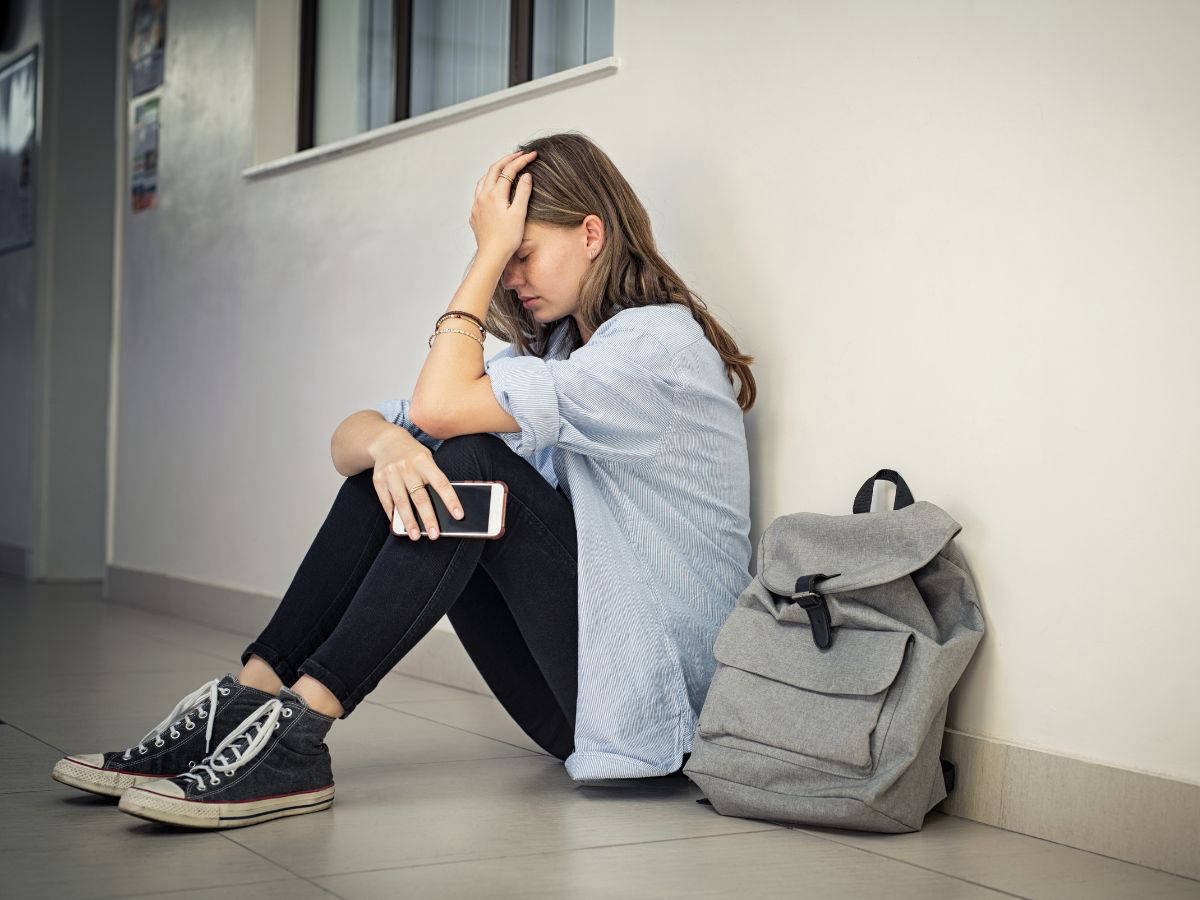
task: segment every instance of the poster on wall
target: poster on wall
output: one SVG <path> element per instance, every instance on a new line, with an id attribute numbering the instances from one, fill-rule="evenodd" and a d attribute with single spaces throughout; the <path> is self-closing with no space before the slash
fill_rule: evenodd
<path id="1" fill-rule="evenodd" d="M 151 208 L 155 205 L 157 190 L 157 161 L 159 138 L 159 99 L 156 97 L 137 104 L 134 111 L 132 141 L 133 155 L 130 182 L 131 187 L 132 209 L 135 213 Z"/>
<path id="2" fill-rule="evenodd" d="M 37 48 L 0 70 L 0 253 L 31 246 L 33 242 L 34 189 L 33 162 L 37 101 Z"/>
<path id="3" fill-rule="evenodd" d="M 162 84 L 164 72 L 166 14 L 166 0 L 135 0 L 131 17 L 131 31 L 129 43 L 130 79 L 133 97 L 147 92 Z"/>

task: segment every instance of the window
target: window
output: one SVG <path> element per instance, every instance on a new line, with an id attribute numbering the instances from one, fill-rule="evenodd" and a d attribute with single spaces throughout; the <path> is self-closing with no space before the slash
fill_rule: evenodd
<path id="1" fill-rule="evenodd" d="M 300 0 L 298 152 L 613 55 L 613 0 Z"/>

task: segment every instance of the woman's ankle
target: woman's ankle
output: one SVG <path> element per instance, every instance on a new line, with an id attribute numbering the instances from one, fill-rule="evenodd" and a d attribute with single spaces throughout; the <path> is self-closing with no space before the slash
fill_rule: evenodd
<path id="1" fill-rule="evenodd" d="M 255 688 L 277 696 L 283 685 L 276 672 L 259 656 L 252 654 L 250 658 L 239 673 L 235 676 L 237 681 L 243 685 Z"/>
<path id="2" fill-rule="evenodd" d="M 305 673 L 291 686 L 291 690 L 300 696 L 310 708 L 317 712 L 335 719 L 340 718 L 344 711 L 342 704 L 334 694 L 320 682 Z"/>

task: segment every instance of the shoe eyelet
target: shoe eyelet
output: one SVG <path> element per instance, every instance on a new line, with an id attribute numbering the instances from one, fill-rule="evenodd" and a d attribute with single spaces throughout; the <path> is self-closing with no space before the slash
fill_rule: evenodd
<path id="1" fill-rule="evenodd" d="M 155 745 L 156 747 L 160 747 L 164 746 L 165 742 L 160 738 L 155 739 Z"/>
<path id="2" fill-rule="evenodd" d="M 170 737 L 173 739 L 178 739 L 181 735 L 176 729 L 172 728 L 170 732 Z"/>
<path id="3" fill-rule="evenodd" d="M 196 765 L 194 761 L 189 761 L 188 766 L 189 769 L 193 768 Z"/>
<path id="4" fill-rule="evenodd" d="M 202 709 L 198 712 L 198 717 L 201 719 L 206 719 L 208 714 L 206 710 Z"/>
<path id="5" fill-rule="evenodd" d="M 282 712 L 283 717 L 287 718 L 291 716 L 292 712 L 290 708 L 285 707 Z"/>
<path id="6" fill-rule="evenodd" d="M 219 688 L 219 693 L 223 696 L 224 696 L 229 694 L 230 690 L 229 688 Z"/>
<path id="7" fill-rule="evenodd" d="M 205 786 L 201 783 L 196 786 L 197 793 L 198 792 L 202 792 L 206 790 Z"/>
<path id="8" fill-rule="evenodd" d="M 194 730 L 195 726 L 195 723 L 188 722 L 185 726 L 186 730 Z"/>
<path id="9" fill-rule="evenodd" d="M 210 786 L 216 786 L 221 783 L 221 779 L 214 777 L 210 782 Z"/>
<path id="10" fill-rule="evenodd" d="M 280 726 L 280 724 L 277 720 L 273 727 L 273 730 L 277 730 Z"/>
<path id="11" fill-rule="evenodd" d="M 148 753 L 148 748 L 142 747 L 140 748 L 139 749 L 139 755 L 144 755 L 147 751 Z"/>
<path id="12" fill-rule="evenodd" d="M 131 758 L 130 751 L 126 751 L 122 756 L 123 760 L 127 761 Z"/>

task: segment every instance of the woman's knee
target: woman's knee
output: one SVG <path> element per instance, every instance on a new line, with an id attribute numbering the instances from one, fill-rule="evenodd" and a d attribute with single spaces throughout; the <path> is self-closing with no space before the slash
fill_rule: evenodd
<path id="1" fill-rule="evenodd" d="M 445 439 L 433 453 L 433 457 L 440 470 L 451 479 L 472 479 L 481 477 L 485 468 L 487 459 L 502 451 L 508 451 L 508 447 L 502 440 L 491 434 L 467 434 Z"/>
<path id="2" fill-rule="evenodd" d="M 433 451 L 435 457 L 437 456 L 466 451 L 492 453 L 497 445 L 503 448 L 507 448 L 506 444 L 492 433 L 475 433 L 460 435 L 446 439 L 441 442 L 437 449 Z"/>
<path id="3" fill-rule="evenodd" d="M 368 467 L 362 471 L 346 478 L 341 486 L 340 493 L 357 495 L 361 497 L 377 498 L 374 486 L 374 467 Z"/>
<path id="4" fill-rule="evenodd" d="M 366 514 L 370 511 L 377 511 L 386 523 L 387 519 L 373 480 L 374 472 L 373 468 L 368 468 L 363 471 L 345 478 L 333 502 L 331 511 L 341 511 L 354 516 Z"/>

